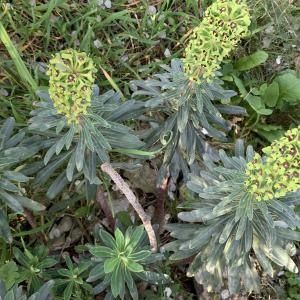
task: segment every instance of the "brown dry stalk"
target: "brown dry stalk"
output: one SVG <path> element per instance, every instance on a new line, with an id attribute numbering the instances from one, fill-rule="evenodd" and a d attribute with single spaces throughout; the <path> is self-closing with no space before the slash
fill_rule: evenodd
<path id="1" fill-rule="evenodd" d="M 151 247 L 151 251 L 155 253 L 156 251 L 157 253 L 157 242 L 156 238 L 155 233 L 151 224 L 150 218 L 145 212 L 143 208 L 134 194 L 128 185 L 122 178 L 113 168 L 110 163 L 109 164 L 108 162 L 101 165 L 101 170 L 110 176 L 110 177 L 114 182 L 120 190 L 121 190 L 140 218 L 144 226 L 149 238 L 149 240 Z"/>
<path id="2" fill-rule="evenodd" d="M 37 226 L 35 218 L 33 214 L 29 209 L 25 208 L 24 209 L 24 215 L 27 221 L 32 228 L 35 229 Z M 46 240 L 47 240 L 45 235 L 41 233 L 37 233 L 37 237 L 44 242 L 46 242 Z"/>

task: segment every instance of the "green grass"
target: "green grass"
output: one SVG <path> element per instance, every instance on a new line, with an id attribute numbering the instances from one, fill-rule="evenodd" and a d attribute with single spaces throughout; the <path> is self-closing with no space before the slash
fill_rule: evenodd
<path id="1" fill-rule="evenodd" d="M 114 88 L 128 95 L 129 91 L 128 81 L 134 79 L 145 78 L 158 69 L 159 64 L 168 62 L 173 57 L 181 57 L 183 41 L 187 36 L 188 30 L 200 22 L 200 13 L 193 15 L 196 9 L 191 5 L 192 1 L 180 3 L 168 0 L 163 1 L 156 7 L 157 13 L 153 16 L 149 9 L 148 1 L 134 1 L 130 4 L 124 0 L 113 1 L 111 9 L 100 7 L 96 1 L 74 1 L 52 0 L 47 4 L 35 4 L 31 5 L 32 1 L 13 1 L 9 7 L 2 4 L 2 10 L 1 20 L 14 46 L 34 77 L 39 86 L 47 85 L 47 77 L 41 72 L 37 63 L 47 63 L 51 55 L 63 48 L 75 48 L 89 53 L 94 60 L 99 71 L 98 84 L 104 89 Z M 22 98 L 27 88 L 25 83 L 30 77 L 25 80 L 20 70 L 12 66 L 12 61 L 5 48 L 0 48 L 1 64 L 0 82 L 3 82 L 3 86 L 9 93 Z M 22 112 L 19 101 L 11 100 L 18 111 Z M 165 49 L 170 49 L 171 57 L 164 57 Z M 20 65 L 20 59 L 16 65 Z M 15 90 L 16 86 L 21 89 Z"/>

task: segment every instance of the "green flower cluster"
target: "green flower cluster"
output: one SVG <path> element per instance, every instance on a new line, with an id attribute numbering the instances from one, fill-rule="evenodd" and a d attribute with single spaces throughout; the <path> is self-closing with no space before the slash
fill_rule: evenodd
<path id="1" fill-rule="evenodd" d="M 49 86 L 49 90 L 50 96 L 58 113 L 65 115 L 69 123 L 78 124 L 80 114 L 86 114 L 87 108 L 91 105 L 92 85 L 94 82 L 96 69 L 91 58 L 88 57 L 86 53 L 77 51 L 72 49 L 69 49 L 58 52 L 49 62 L 49 68 L 47 73 L 50 77 Z"/>
<path id="2" fill-rule="evenodd" d="M 184 70 L 189 79 L 200 83 L 201 77 L 209 80 L 213 77 L 223 59 L 227 56 L 240 40 L 240 39 L 246 35 L 249 26 L 251 22 L 248 7 L 244 0 L 216 0 L 206 11 L 205 16 L 201 24 L 194 29 L 189 42 L 185 50 L 184 66 Z"/>
<path id="3" fill-rule="evenodd" d="M 246 172 L 247 178 L 245 182 L 246 190 L 255 195 L 256 200 L 260 201 L 283 197 L 288 193 L 297 191 L 300 187 L 300 126 L 286 132 L 282 138 L 273 142 L 270 146 L 262 149 L 267 158 L 263 159 L 259 154 L 256 154 L 253 160 L 247 164 Z"/>

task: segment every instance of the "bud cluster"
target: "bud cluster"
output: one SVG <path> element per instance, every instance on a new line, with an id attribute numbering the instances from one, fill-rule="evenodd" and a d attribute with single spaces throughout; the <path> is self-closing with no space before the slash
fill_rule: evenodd
<path id="1" fill-rule="evenodd" d="M 68 49 L 58 52 L 50 61 L 47 73 L 50 77 L 49 86 L 49 90 L 50 96 L 58 113 L 65 115 L 69 123 L 79 123 L 79 116 L 86 113 L 87 109 L 91 104 L 92 88 L 95 78 L 96 69 L 91 58 L 88 57 L 86 53 L 77 51 L 72 49 Z"/>
<path id="2" fill-rule="evenodd" d="M 215 73 L 219 68 L 220 64 L 224 58 L 226 58 L 240 40 L 242 38 L 246 35 L 251 21 L 248 7 L 244 0 L 216 0 L 206 11 L 204 19 L 199 26 L 194 29 L 191 35 L 191 39 L 188 44 L 185 50 L 184 66 L 185 72 L 189 79 L 193 81 L 200 82 L 202 76 L 205 80 L 211 80 Z"/>
<path id="3" fill-rule="evenodd" d="M 283 137 L 275 141 L 269 146 L 263 149 L 263 151 L 266 156 L 265 158 L 261 158 L 260 154 L 256 154 L 253 160 L 247 164 L 246 172 L 247 178 L 245 182 L 246 189 L 254 195 L 258 201 L 284 197 L 288 193 L 297 191 L 300 187 L 300 126 L 298 127 L 287 131 Z"/>

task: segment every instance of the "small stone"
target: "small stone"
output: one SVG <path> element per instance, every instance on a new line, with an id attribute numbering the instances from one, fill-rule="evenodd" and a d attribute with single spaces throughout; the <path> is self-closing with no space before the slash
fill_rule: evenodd
<path id="1" fill-rule="evenodd" d="M 164 289 L 164 294 L 166 297 L 170 297 L 172 293 L 172 292 L 171 288 L 167 287 Z"/>
<path id="2" fill-rule="evenodd" d="M 281 272 L 278 272 L 277 276 L 280 277 L 284 275 L 284 271 L 279 271 Z"/>
<path id="3" fill-rule="evenodd" d="M 98 39 L 96 39 L 95 41 L 94 39 L 94 43 L 93 41 L 94 46 L 98 49 L 102 47 L 103 46 L 102 42 Z"/>
<path id="4" fill-rule="evenodd" d="M 201 131 L 203 134 L 208 135 L 208 132 L 204 127 Z"/>
<path id="5" fill-rule="evenodd" d="M 168 58 L 169 57 L 171 56 L 171 53 L 169 49 L 167 48 L 164 52 L 164 56 Z"/>
<path id="6" fill-rule="evenodd" d="M 99 15 L 97 15 L 96 19 L 99 23 L 100 22 L 102 21 L 102 17 Z"/>
<path id="7" fill-rule="evenodd" d="M 186 27 L 182 26 L 179 27 L 179 32 L 182 33 L 186 32 Z"/>
<path id="8" fill-rule="evenodd" d="M 282 56 L 278 56 L 276 59 L 276 64 L 279 65 L 281 64 L 282 60 Z"/>
<path id="9" fill-rule="evenodd" d="M 106 0 L 104 3 L 104 5 L 105 7 L 110 9 L 112 6 L 112 4 L 110 0 Z"/>
<path id="10" fill-rule="evenodd" d="M 42 62 L 39 62 L 38 64 L 38 68 L 41 73 L 46 73 L 47 68 L 47 64 Z"/>
<path id="11" fill-rule="evenodd" d="M 127 54 L 125 54 L 119 59 L 123 62 L 129 61 L 128 60 L 129 58 Z"/>
<path id="12" fill-rule="evenodd" d="M 265 33 L 267 34 L 271 34 L 274 33 L 274 26 L 269 26 L 265 29 Z"/>
<path id="13" fill-rule="evenodd" d="M 224 300 L 224 299 L 228 299 L 230 295 L 230 294 L 229 290 L 226 289 L 222 291 L 221 294 L 221 298 Z"/>
<path id="14" fill-rule="evenodd" d="M 6 89 L 2 88 L 0 88 L 0 96 L 5 96 L 5 97 L 9 95 L 8 91 Z"/>
<path id="15" fill-rule="evenodd" d="M 155 15 L 157 11 L 156 7 L 154 6 L 149 6 L 149 9 L 148 10 L 151 15 Z"/>
<path id="16" fill-rule="evenodd" d="M 158 35 L 160 39 L 165 39 L 166 37 L 166 31 L 162 31 L 158 33 Z"/>

